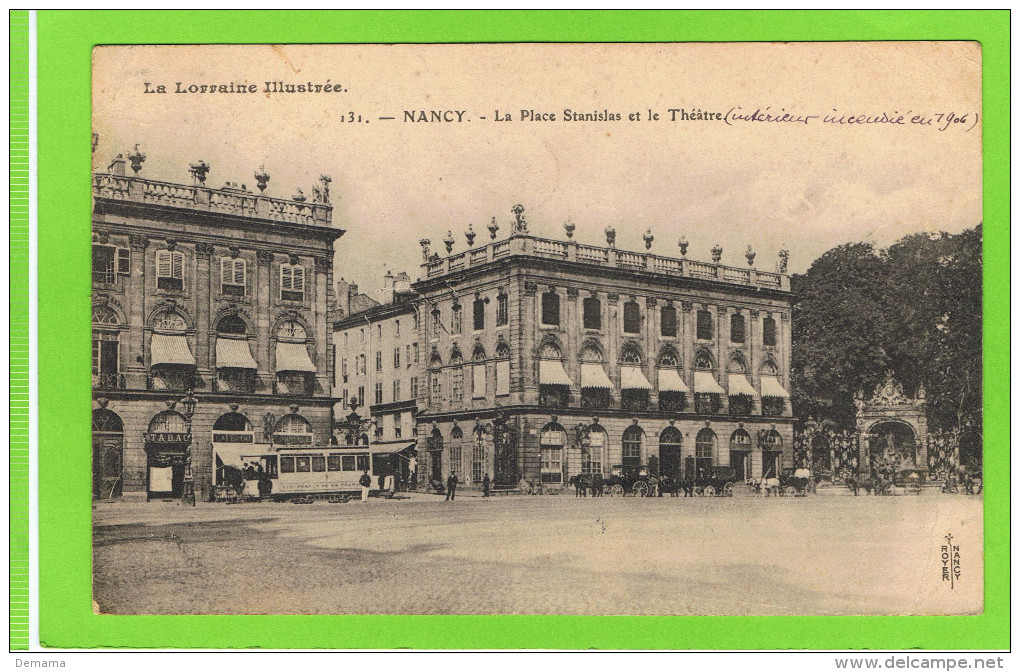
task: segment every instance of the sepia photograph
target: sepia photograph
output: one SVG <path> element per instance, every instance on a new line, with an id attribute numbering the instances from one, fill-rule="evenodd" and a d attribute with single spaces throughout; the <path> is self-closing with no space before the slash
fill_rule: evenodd
<path id="1" fill-rule="evenodd" d="M 92 597 L 96 614 L 941 615 L 982 614 L 984 602 L 982 228 L 982 51 L 979 42 L 870 42 L 101 45 L 92 51 Z"/>

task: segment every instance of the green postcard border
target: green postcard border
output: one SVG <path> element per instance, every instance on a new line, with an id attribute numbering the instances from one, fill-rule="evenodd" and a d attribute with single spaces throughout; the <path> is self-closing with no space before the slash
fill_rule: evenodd
<path id="1" fill-rule="evenodd" d="M 472 11 L 244 12 L 192 11 L 38 12 L 39 230 L 39 390 L 40 634 L 43 645 L 54 647 L 309 648 L 748 649 L 1007 649 L 1009 642 L 1009 11 L 756 11 L 612 12 Z M 90 62 L 92 45 L 108 43 L 261 43 L 599 41 L 757 41 L 930 40 L 976 40 L 983 44 L 985 302 L 985 408 L 985 512 L 985 610 L 982 615 L 961 617 L 636 617 L 522 616 L 97 616 L 91 604 L 90 451 L 70 448 L 90 445 L 89 363 Z"/>
<path id="2" fill-rule="evenodd" d="M 27 650 L 29 645 L 29 199 L 29 14 L 27 10 L 11 10 L 9 14 L 10 51 L 9 56 L 9 312 L 10 319 L 9 350 L 9 650 Z"/>

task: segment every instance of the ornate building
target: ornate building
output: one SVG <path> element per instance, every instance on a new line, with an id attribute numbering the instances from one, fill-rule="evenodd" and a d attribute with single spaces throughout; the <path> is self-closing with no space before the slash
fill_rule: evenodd
<path id="1" fill-rule="evenodd" d="M 737 479 L 774 474 L 793 465 L 790 389 L 791 297 L 784 250 L 776 273 L 757 270 L 749 245 L 744 268 L 721 265 L 722 248 L 713 248 L 711 264 L 686 258 L 688 242 L 680 240 L 681 258 L 651 254 L 652 232 L 644 233 L 646 252 L 617 250 L 615 229 L 606 229 L 607 246 L 589 246 L 573 241 L 574 224 L 565 224 L 567 241 L 530 236 L 521 206 L 515 206 L 509 239 L 497 240 L 499 226 L 493 218 L 489 241 L 476 246 L 474 231 L 467 231 L 468 250 L 454 254 L 452 232 L 443 239 L 447 256 L 431 253 L 431 241 L 423 239 L 423 278 L 413 286 L 419 295 L 423 382 L 418 391 L 419 476 L 444 479 L 451 470 L 470 484 L 490 475 L 497 485 L 511 487 L 523 480 L 550 485 L 562 484 L 578 473 L 642 470 L 679 475 L 719 466 L 733 466 Z"/>
<path id="2" fill-rule="evenodd" d="M 345 231 L 333 226 L 328 177 L 322 176 L 309 201 L 302 193 L 286 200 L 264 194 L 270 177 L 261 169 L 255 176 L 259 193 L 231 182 L 218 189 L 205 186 L 210 167 L 201 161 L 191 165 L 192 185 L 142 179 L 138 174 L 146 157 L 136 149 L 132 155 L 116 157 L 106 172 L 93 174 L 93 444 L 95 497 L 131 495 L 173 498 L 193 489 L 198 498 L 208 498 L 220 467 L 233 466 L 241 449 L 267 452 L 279 447 L 329 443 L 332 430 L 332 343 L 328 312 L 332 305 L 332 245 Z M 134 175 L 125 174 L 128 160 Z"/>

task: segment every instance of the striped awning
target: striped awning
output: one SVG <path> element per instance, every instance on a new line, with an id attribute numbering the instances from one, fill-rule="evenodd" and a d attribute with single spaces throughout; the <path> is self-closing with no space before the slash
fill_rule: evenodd
<path id="1" fill-rule="evenodd" d="M 307 346 L 303 343 L 298 343 L 278 342 L 276 350 L 276 372 L 282 372 L 286 371 L 295 372 L 303 372 L 314 373 L 317 371 L 308 354 Z"/>
<path id="2" fill-rule="evenodd" d="M 237 339 L 218 337 L 216 343 L 216 368 L 257 369 L 257 365 L 251 354 L 250 348 L 247 339 Z"/>
<path id="3" fill-rule="evenodd" d="M 790 395 L 781 384 L 777 376 L 763 376 L 761 379 L 761 396 L 766 397 L 774 397 L 787 399 Z"/>
<path id="4" fill-rule="evenodd" d="M 684 382 L 677 369 L 669 368 L 659 369 L 658 376 L 659 392 L 675 392 L 688 393 L 689 389 Z"/>
<path id="5" fill-rule="evenodd" d="M 182 334 L 163 334 L 153 333 L 151 340 L 150 348 L 151 358 L 151 365 L 185 365 L 196 366 L 196 361 L 188 344 L 186 336 Z"/>
<path id="6" fill-rule="evenodd" d="M 621 366 L 621 389 L 651 390 L 652 386 L 639 366 Z"/>
<path id="7" fill-rule="evenodd" d="M 612 390 L 613 386 L 604 369 L 602 364 L 596 363 L 581 363 L 581 387 L 592 389 L 607 389 Z"/>
<path id="8" fill-rule="evenodd" d="M 539 383 L 543 385 L 563 385 L 570 386 L 572 382 L 565 371 L 561 360 L 549 359 L 544 359 L 539 361 Z"/>
<path id="9" fill-rule="evenodd" d="M 695 389 L 696 393 L 714 394 L 725 395 L 726 393 L 718 383 L 711 371 L 696 371 L 694 379 Z"/>
<path id="10" fill-rule="evenodd" d="M 756 396 L 757 392 L 749 382 L 744 374 L 736 373 L 729 373 L 728 378 L 729 396 L 741 395 Z"/>

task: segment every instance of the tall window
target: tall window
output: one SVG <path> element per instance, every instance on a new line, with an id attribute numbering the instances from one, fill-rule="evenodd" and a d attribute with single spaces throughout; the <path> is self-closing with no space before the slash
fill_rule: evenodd
<path id="1" fill-rule="evenodd" d="M 456 335 L 462 333 L 462 308 L 459 304 L 455 304 L 452 309 L 451 316 L 451 334 Z"/>
<path id="2" fill-rule="evenodd" d="M 485 326 L 485 301 L 481 298 L 477 298 L 473 304 L 473 329 L 476 331 L 484 330 Z"/>
<path id="3" fill-rule="evenodd" d="M 377 335 L 376 333 L 377 339 L 381 340 L 382 336 L 382 327 L 381 323 L 376 325 L 376 329 Z"/>
<path id="4" fill-rule="evenodd" d="M 283 416 L 276 424 L 274 434 L 274 442 L 279 445 L 312 445 L 313 441 L 311 427 L 307 420 L 300 415 L 294 413 Z"/>
<path id="5" fill-rule="evenodd" d="M 763 328 L 762 332 L 763 338 L 763 344 L 766 346 L 776 346 L 777 336 L 775 319 L 770 316 L 766 316 L 763 321 Z"/>
<path id="6" fill-rule="evenodd" d="M 699 392 L 695 390 L 694 401 L 695 399 L 695 413 L 710 414 L 719 412 L 721 405 L 719 394 Z M 695 361 L 695 370 L 707 372 L 714 375 L 714 364 L 710 355 L 706 351 L 701 351 L 696 354 Z"/>
<path id="7" fill-rule="evenodd" d="M 624 304 L 623 309 L 624 332 L 634 334 L 640 333 L 641 329 L 641 317 L 640 308 L 636 301 L 629 301 Z"/>
<path id="8" fill-rule="evenodd" d="M 558 423 L 550 423 L 543 428 L 540 439 L 541 449 L 541 483 L 562 483 L 563 478 L 562 469 L 562 459 L 566 433 Z"/>
<path id="9" fill-rule="evenodd" d="M 474 350 L 473 357 L 474 362 L 472 368 L 472 399 L 484 399 L 486 396 L 486 368 L 485 361 L 486 357 L 484 349 L 479 346 Z"/>
<path id="10" fill-rule="evenodd" d="M 419 380 L 417 376 L 412 376 L 410 379 L 410 399 L 417 399 L 418 395 Z"/>
<path id="11" fill-rule="evenodd" d="M 567 405 L 569 393 L 569 388 L 566 384 L 562 384 L 558 382 L 552 383 L 548 381 L 543 381 L 540 377 L 539 386 L 539 401 L 540 405 L 549 406 L 563 406 Z M 558 346 L 552 343 L 546 343 L 541 348 L 539 355 L 539 360 L 562 360 L 562 354 Z"/>
<path id="12" fill-rule="evenodd" d="M 636 473 L 640 471 L 642 464 L 642 447 L 644 436 L 643 430 L 638 425 L 632 425 L 624 431 L 622 443 L 622 459 L 624 472 L 630 474 Z"/>
<path id="13" fill-rule="evenodd" d="M 713 325 L 713 321 L 711 312 L 705 309 L 701 309 L 697 311 L 696 324 L 697 338 L 700 340 L 712 340 L 714 332 Z"/>
<path id="14" fill-rule="evenodd" d="M 510 391 L 510 349 L 505 343 L 501 343 L 497 348 L 496 353 L 495 382 L 495 392 L 496 396 L 502 396 L 509 395 Z"/>
<path id="15" fill-rule="evenodd" d="M 401 350 L 399 346 L 396 346 L 393 351 L 393 364 L 394 368 L 399 368 L 401 360 Z"/>
<path id="16" fill-rule="evenodd" d="M 677 478 L 681 475 L 682 464 L 681 460 L 682 452 L 682 433 L 672 425 L 663 429 L 659 437 L 659 471 L 661 475 Z"/>
<path id="17" fill-rule="evenodd" d="M 560 322 L 560 299 L 558 294 L 552 291 L 550 291 L 542 294 L 542 302 L 541 319 L 543 325 L 552 326 L 559 326 Z"/>
<path id="18" fill-rule="evenodd" d="M 458 404 L 463 401 L 464 385 L 463 359 L 459 350 L 454 350 L 451 356 L 450 363 L 451 367 L 451 400 L 454 404 Z"/>
<path id="19" fill-rule="evenodd" d="M 627 410 L 647 410 L 649 403 L 649 390 L 622 386 L 621 389 L 621 407 Z M 625 347 L 621 358 L 621 362 L 624 367 L 641 367 L 642 362 L 638 351 L 633 347 Z"/>
<path id="20" fill-rule="evenodd" d="M 285 264 L 280 265 L 280 299 L 287 301 L 303 301 L 305 290 L 305 268 L 299 265 Z"/>
<path id="21" fill-rule="evenodd" d="M 401 400 L 401 387 L 399 378 L 393 381 L 393 401 L 395 402 Z"/>
<path id="22" fill-rule="evenodd" d="M 377 350 L 375 358 L 375 371 L 382 371 L 382 352 Z"/>
<path id="23" fill-rule="evenodd" d="M 394 419 L 394 438 L 398 439 L 402 438 L 403 430 L 403 413 L 397 413 L 393 415 Z"/>
<path id="24" fill-rule="evenodd" d="M 412 363 L 412 346 L 409 344 L 405 346 L 405 358 L 406 366 L 410 367 Z"/>
<path id="25" fill-rule="evenodd" d="M 696 435 L 695 455 L 696 459 L 695 466 L 697 478 L 704 478 L 710 476 L 716 450 L 717 438 L 715 432 L 708 428 L 704 428 Z"/>
<path id="26" fill-rule="evenodd" d="M 383 382 L 379 381 L 375 383 L 374 395 L 375 401 L 374 403 L 378 405 L 383 403 Z"/>
<path id="27" fill-rule="evenodd" d="M 584 299 L 583 304 L 583 325 L 585 329 L 601 330 L 602 326 L 601 303 L 597 297 L 589 297 Z"/>
<path id="28" fill-rule="evenodd" d="M 459 426 L 455 426 L 451 431 L 450 438 L 450 470 L 459 474 L 463 477 L 464 473 L 462 466 L 463 450 L 462 452 L 463 432 Z"/>
<path id="29" fill-rule="evenodd" d="M 430 338 L 435 339 L 441 338 L 440 337 L 442 327 L 441 318 L 441 312 L 439 308 L 437 308 L 431 312 L 432 317 L 430 334 Z"/>
<path id="30" fill-rule="evenodd" d="M 732 343 L 744 343 L 746 339 L 746 332 L 744 316 L 738 313 L 730 315 L 730 339 Z"/>
<path id="31" fill-rule="evenodd" d="M 592 425 L 589 429 L 587 440 L 587 445 L 582 441 L 582 472 L 588 474 L 602 473 L 605 451 L 607 443 L 605 430 L 600 425 Z"/>
<path id="32" fill-rule="evenodd" d="M 115 282 L 118 275 L 125 275 L 130 274 L 130 249 L 109 245 L 93 244 L 92 249 L 92 260 L 93 282 L 109 284 Z"/>
<path id="33" fill-rule="evenodd" d="M 483 431 L 475 431 L 472 453 L 472 461 L 471 478 L 473 482 L 478 483 L 482 482 L 486 473 L 486 453 L 485 436 Z"/>
<path id="34" fill-rule="evenodd" d="M 667 305 L 662 307 L 660 319 L 660 335 L 666 337 L 676 337 L 678 332 L 677 323 L 677 313 L 675 307 Z"/>
<path id="35" fill-rule="evenodd" d="M 662 389 L 660 374 L 659 405 L 659 410 L 664 411 L 679 412 L 684 410 L 685 404 L 685 396 L 683 392 L 675 390 L 666 390 Z M 678 369 L 678 364 L 679 360 L 675 352 L 671 350 L 667 350 L 659 357 L 659 367 L 660 371 L 666 369 Z"/>
<path id="36" fill-rule="evenodd" d="M 225 257 L 220 259 L 221 265 L 220 273 L 221 287 L 221 293 L 225 295 L 238 296 L 244 296 L 246 291 L 246 271 L 247 265 L 245 259 Z"/>
<path id="37" fill-rule="evenodd" d="M 508 295 L 504 293 L 500 293 L 497 298 L 496 327 L 508 325 Z"/>
<path id="38" fill-rule="evenodd" d="M 113 388 L 120 387 L 119 364 L 119 334 L 117 330 L 118 320 L 116 313 L 109 306 L 93 306 L 92 320 L 93 328 L 92 355 L 92 367 L 93 387 L 102 388 Z"/>
<path id="39" fill-rule="evenodd" d="M 399 319 L 394 321 L 394 336 L 399 338 L 400 334 L 400 321 Z"/>
<path id="40" fill-rule="evenodd" d="M 183 273 L 184 255 L 181 251 L 159 250 L 156 254 L 156 264 L 157 288 L 162 290 L 183 291 Z"/>
<path id="41" fill-rule="evenodd" d="M 761 440 L 762 456 L 762 476 L 766 478 L 774 477 L 778 478 L 781 472 L 782 444 L 782 436 L 775 430 L 769 430 Z"/>

